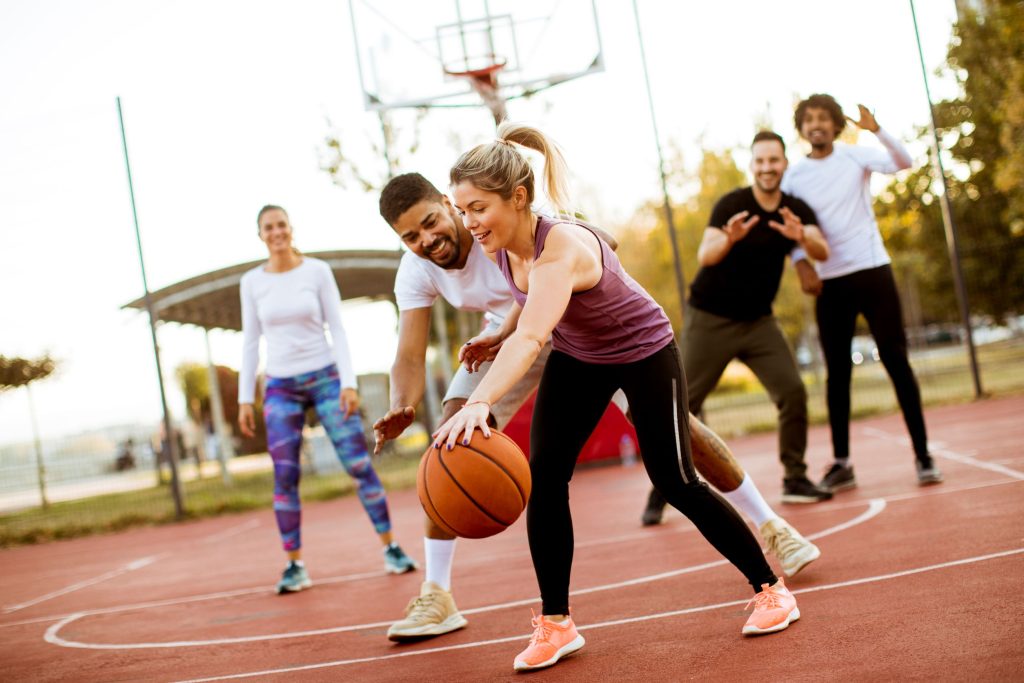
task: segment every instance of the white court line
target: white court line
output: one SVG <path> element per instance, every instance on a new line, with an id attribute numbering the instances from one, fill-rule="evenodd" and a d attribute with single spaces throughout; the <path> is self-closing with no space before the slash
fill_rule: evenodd
<path id="1" fill-rule="evenodd" d="M 327 662 L 298 666 L 186 680 L 178 683 L 198 683 L 313 670 L 347 665 L 396 659 L 526 640 L 527 636 L 520 634 L 514 636 L 385 655 Z M 1010 550 L 941 563 L 917 568 L 792 591 L 799 594 L 830 590 L 890 580 L 927 572 L 1012 556 L 1024 553 L 1024 547 Z M 668 618 L 747 604 L 748 600 L 744 599 L 654 614 L 595 623 L 580 628 L 581 633 L 596 629 Z"/>
<path id="2" fill-rule="evenodd" d="M 58 635 L 61 629 L 83 617 L 102 612 L 98 610 L 91 612 L 84 611 L 70 614 L 48 628 L 44 636 L 44 641 L 63 647 L 106 650 L 195 647 L 244 643 L 324 635 L 390 626 L 393 620 L 312 630 L 206 640 L 135 643 L 106 643 L 100 644 L 66 640 Z M 723 559 L 715 561 L 624 581 L 585 588 L 570 592 L 570 596 L 584 595 L 648 583 L 716 567 L 728 565 L 728 560 Z M 887 506 L 881 498 L 869 501 L 867 510 L 851 520 L 822 531 L 814 536 L 818 538 L 842 531 L 865 522 L 876 516 Z M 535 604 L 539 598 L 531 598 L 461 610 L 462 614 L 475 614 Z M 173 604 L 172 600 L 164 604 Z"/>
<path id="3" fill-rule="evenodd" d="M 234 536 L 249 530 L 260 526 L 260 521 L 257 519 L 252 519 L 247 522 L 236 525 L 229 528 L 203 538 L 201 542 L 210 543 L 215 543 Z"/>
<path id="4" fill-rule="evenodd" d="M 953 461 L 1009 476 L 1017 480 L 1024 480 L 1024 472 L 1006 467 L 1002 465 L 980 460 L 963 453 L 959 453 L 945 448 L 940 444 L 943 442 L 933 442 L 928 449 L 930 453 Z M 861 431 L 879 438 L 904 445 L 909 444 L 909 439 L 871 427 L 866 427 Z"/>
<path id="5" fill-rule="evenodd" d="M 163 600 L 155 602 L 137 603 L 72 613 L 67 612 L 0 624 L 0 629 L 10 627 L 57 621 L 64 619 L 75 614 L 87 615 L 113 613 L 153 607 L 164 606 L 265 592 L 270 589 L 260 587 Z M 890 495 L 877 499 L 888 502 L 896 502 L 908 500 L 917 500 L 934 496 L 966 492 L 984 488 L 1018 484 L 1016 480 L 1001 479 L 996 481 L 983 482 L 962 486 L 946 485 L 918 490 L 908 493 Z M 861 507 L 866 503 L 862 500 L 854 500 L 846 503 L 831 502 L 825 506 L 816 506 L 803 510 L 804 513 L 826 513 L 848 508 Z M 316 579 L 320 585 L 384 575 L 384 571 L 323 579 Z M 821 532 L 805 535 L 810 539 L 817 539 L 834 532 L 834 527 Z M 671 528 L 639 535 L 646 538 L 654 538 L 665 532 L 671 532 Z M 482 561 L 468 560 L 459 564 L 460 566 L 481 564 Z M 679 530 L 695 531 L 694 527 L 683 527 Z M 390 622 L 381 622 L 373 626 L 390 625 Z M 512 553 L 506 553 L 499 557 L 510 557 Z M 473 608 L 477 611 L 485 608 Z M 468 609 L 463 613 L 471 613 Z M 625 534 L 621 539 L 626 540 Z"/>
<path id="6" fill-rule="evenodd" d="M 55 598 L 102 582 L 121 575 L 144 567 L 156 561 L 161 556 L 155 555 L 134 560 L 117 569 L 105 573 L 93 578 L 82 581 L 22 603 L 5 607 L 4 614 L 8 614 Z"/>

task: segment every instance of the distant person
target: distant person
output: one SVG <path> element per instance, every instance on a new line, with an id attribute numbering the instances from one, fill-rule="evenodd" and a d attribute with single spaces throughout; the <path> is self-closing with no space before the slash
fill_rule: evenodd
<path id="1" fill-rule="evenodd" d="M 134 451 L 135 444 L 133 438 L 128 438 L 122 443 L 120 451 L 115 461 L 115 467 L 116 471 L 127 471 L 135 468 L 136 462 Z"/>
<path id="2" fill-rule="evenodd" d="M 448 198 L 419 173 L 406 173 L 391 179 L 380 194 L 380 214 L 410 251 L 402 256 L 395 282 L 395 298 L 400 311 L 398 349 L 391 372 L 390 411 L 374 423 L 377 451 L 411 425 L 424 392 L 425 360 L 431 327 L 431 307 L 439 296 L 457 309 L 484 313 L 486 334 L 495 334 L 516 305 L 502 272 L 467 229 Z M 690 414 L 689 421 L 696 469 L 713 485 L 726 492 L 727 499 L 769 534 L 764 538 L 788 575 L 794 574 L 820 555 L 819 550 L 773 512 L 721 439 Z M 388 638 L 399 641 L 439 635 L 464 627 L 467 622 L 458 610 L 451 593 L 451 575 L 456 539 L 425 517 L 425 579 L 419 595 L 410 601 L 405 618 L 390 626 Z M 491 424 L 502 430 L 538 385 L 551 345 L 547 342 L 524 376 L 489 409 Z M 460 365 L 443 397 L 442 424 L 457 413 L 479 384 L 490 364 L 485 363 L 473 374 Z M 590 226 L 613 249 L 617 246 L 611 235 Z"/>
<path id="3" fill-rule="evenodd" d="M 302 255 L 292 247 L 292 230 L 287 213 L 279 206 L 267 205 L 260 210 L 257 220 L 260 238 L 267 246 L 270 260 L 244 274 L 240 282 L 244 352 L 239 382 L 239 425 L 243 434 L 251 439 L 255 430 L 254 401 L 260 337 L 267 339 L 266 388 L 263 407 L 268 449 L 274 464 L 274 509 L 283 545 L 289 561 L 277 586 L 278 594 L 299 591 L 313 585 L 301 558 L 301 508 L 298 488 L 301 471 L 300 449 L 307 408 L 314 407 L 344 468 L 356 482 L 359 497 L 383 545 L 386 570 L 395 574 L 414 570 L 416 565 L 393 540 L 385 491 L 373 467 L 358 412 L 360 401 L 340 309 L 341 301 L 332 270 L 325 262 Z M 325 338 L 325 322 L 330 330 L 332 343 Z"/>
<path id="4" fill-rule="evenodd" d="M 625 272 L 611 248 L 583 223 L 533 213 L 534 177 L 528 158 L 516 148 L 520 145 L 543 154 L 547 194 L 559 215 L 572 215 L 566 194 L 568 168 L 554 143 L 536 128 L 505 122 L 498 127 L 497 139 L 464 152 L 449 172 L 455 206 L 472 236 L 497 263 L 516 302 L 497 333 L 476 337 L 460 349 L 460 360 L 471 369 L 485 361 L 494 361 L 461 409 L 434 434 L 436 448 L 452 448 L 457 439 L 467 443 L 476 428 L 488 437 L 490 408 L 528 372 L 549 337 L 553 344 L 538 389 L 530 437 L 532 487 L 527 508 L 527 534 L 542 601 L 542 612 L 531 620 L 535 630 L 528 646 L 513 659 L 515 671 L 549 667 L 584 645 L 569 610 L 569 586 L 574 546 L 568 487 L 579 453 L 617 389 L 624 392 L 631 407 L 645 467 L 658 490 L 692 521 L 704 538 L 746 578 L 754 592 L 754 610 L 741 632 L 751 635 L 780 631 L 801 616 L 794 597 L 768 566 L 757 540 L 733 508 L 698 477 L 692 462 L 685 378 L 671 326 L 662 308 Z"/>
<path id="5" fill-rule="evenodd" d="M 944 479 L 929 452 L 919 387 L 909 362 L 900 301 L 890 263 L 873 211 L 869 183 L 872 172 L 891 174 L 910 167 L 913 163 L 904 145 L 880 127 L 871 111 L 859 104 L 859 120 L 845 117 L 839 104 L 828 94 L 815 94 L 797 104 L 794 117 L 795 128 L 811 145 L 811 153 L 792 167 L 783 180 L 782 190 L 804 200 L 814 211 L 831 251 L 829 259 L 817 267 L 821 282 L 816 307 L 817 324 L 827 369 L 827 398 L 834 459 L 820 486 L 836 492 L 857 486 L 849 451 L 850 396 L 852 367 L 851 346 L 858 314 L 863 314 L 878 348 L 879 356 L 893 384 L 913 446 L 919 485 L 938 484 Z M 885 150 L 836 143 L 836 139 L 848 121 L 875 134 Z"/>
<path id="6" fill-rule="evenodd" d="M 775 132 L 763 131 L 754 135 L 750 168 L 754 185 L 727 193 L 715 205 L 697 251 L 700 267 L 691 285 L 682 335 L 683 368 L 687 379 L 689 412 L 697 415 L 732 359 L 739 359 L 751 369 L 777 407 L 779 456 L 784 468 L 782 499 L 783 503 L 814 503 L 830 499 L 833 494 L 807 479 L 805 459 L 808 429 L 807 393 L 794 358 L 772 310 L 788 255 L 799 246 L 816 261 L 828 259 L 828 247 L 817 225 L 814 213 L 804 202 L 780 191 L 780 184 L 787 167 L 784 140 Z M 664 501 L 655 490 L 650 497 L 645 517 L 659 513 Z"/>

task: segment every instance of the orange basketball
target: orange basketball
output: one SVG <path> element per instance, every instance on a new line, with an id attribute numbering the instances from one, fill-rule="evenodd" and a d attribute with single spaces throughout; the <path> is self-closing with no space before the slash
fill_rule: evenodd
<path id="1" fill-rule="evenodd" d="M 418 493 L 425 512 L 439 527 L 454 535 L 467 538 L 483 538 L 499 533 L 516 521 L 526 506 L 531 487 L 530 469 L 526 457 L 514 441 L 499 431 L 492 429 L 490 439 L 475 429 L 469 446 L 458 443 L 450 452 L 444 444 L 439 450 L 431 445 L 420 461 L 417 480 Z"/>

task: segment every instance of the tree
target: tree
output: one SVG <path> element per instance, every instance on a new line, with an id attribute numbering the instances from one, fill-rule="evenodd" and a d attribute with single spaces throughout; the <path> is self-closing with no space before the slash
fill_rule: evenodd
<path id="1" fill-rule="evenodd" d="M 56 363 L 48 354 L 38 359 L 31 359 L 0 356 L 0 391 L 17 388 L 28 385 L 32 382 L 46 378 L 56 370 Z"/>
<path id="2" fill-rule="evenodd" d="M 254 408 L 256 419 L 255 436 L 251 439 L 243 436 L 238 425 L 238 373 L 231 368 L 219 365 L 215 367 L 221 395 L 225 421 L 230 428 L 233 437 L 239 445 L 238 454 L 260 453 L 267 451 L 265 426 L 262 416 L 262 398 L 260 392 L 256 392 Z M 175 371 L 177 380 L 185 396 L 186 410 L 192 419 L 202 426 L 212 422 L 208 368 L 202 364 L 187 362 L 178 366 Z"/>
<path id="3" fill-rule="evenodd" d="M 36 460 L 41 503 L 43 507 L 47 507 L 49 503 L 46 492 L 46 476 L 39 433 L 31 389 L 31 383 L 44 379 L 52 374 L 56 368 L 56 363 L 48 354 L 35 360 L 15 357 L 11 358 L 0 356 L 0 392 L 25 386 L 28 397 Z"/>
<path id="4" fill-rule="evenodd" d="M 1005 0 L 984 0 L 969 7 L 964 2 L 941 74 L 953 78 L 959 89 L 958 97 L 935 104 L 937 131 L 943 143 L 943 159 L 949 169 L 947 181 L 952 212 L 961 237 L 962 266 L 973 313 L 1001 317 L 1024 309 L 1024 149 L 1024 45 L 1019 37 L 1024 29 L 1024 3 Z M 879 223 L 893 259 L 898 279 L 920 292 L 920 309 L 924 322 L 956 320 L 956 307 L 939 203 L 940 184 L 932 179 L 930 164 L 892 182 L 875 203 Z M 922 128 L 921 137 L 930 134 Z"/>

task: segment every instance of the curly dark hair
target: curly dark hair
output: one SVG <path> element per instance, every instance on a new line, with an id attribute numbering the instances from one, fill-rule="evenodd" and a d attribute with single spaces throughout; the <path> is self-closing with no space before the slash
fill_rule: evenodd
<path id="1" fill-rule="evenodd" d="M 796 129 L 800 134 L 802 125 L 807 109 L 812 108 L 822 109 L 828 112 L 833 120 L 836 128 L 836 137 L 846 127 L 846 120 L 840 105 L 831 95 L 819 93 L 813 94 L 803 100 L 797 105 L 794 116 L 794 124 Z"/>
<path id="2" fill-rule="evenodd" d="M 382 190 L 379 200 L 379 212 L 388 224 L 393 226 L 400 216 L 413 206 L 424 200 L 433 200 L 443 197 L 440 191 L 422 175 L 418 173 L 407 173 L 393 177 Z"/>

